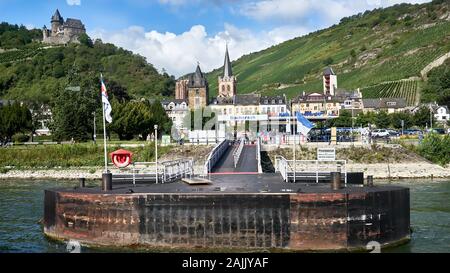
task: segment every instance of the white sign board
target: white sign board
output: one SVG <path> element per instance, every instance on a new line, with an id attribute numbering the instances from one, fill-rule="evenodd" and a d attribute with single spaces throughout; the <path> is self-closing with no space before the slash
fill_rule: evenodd
<path id="1" fill-rule="evenodd" d="M 218 117 L 218 121 L 261 121 L 268 120 L 268 115 L 219 115 Z"/>
<path id="2" fill-rule="evenodd" d="M 336 152 L 334 148 L 318 148 L 317 151 L 317 160 L 320 161 L 332 161 L 336 160 Z"/>

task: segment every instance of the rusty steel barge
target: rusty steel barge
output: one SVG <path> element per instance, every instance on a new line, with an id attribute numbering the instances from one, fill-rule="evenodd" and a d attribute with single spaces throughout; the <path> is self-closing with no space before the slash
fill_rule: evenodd
<path id="1" fill-rule="evenodd" d="M 136 246 L 145 248 L 176 249 L 186 249 L 208 251 L 349 251 L 365 250 L 369 241 L 376 241 L 383 247 L 404 243 L 410 240 L 410 202 L 408 188 L 389 185 L 348 185 L 341 187 L 328 183 L 285 183 L 279 174 L 232 174 L 228 175 L 211 175 L 211 185 L 189 185 L 179 181 L 174 183 L 133 185 L 127 184 L 116 184 L 105 192 L 100 188 L 79 187 L 68 189 L 53 189 L 45 191 L 44 231 L 47 236 L 61 240 L 77 240 L 83 244 L 93 246 L 120 247 Z"/>

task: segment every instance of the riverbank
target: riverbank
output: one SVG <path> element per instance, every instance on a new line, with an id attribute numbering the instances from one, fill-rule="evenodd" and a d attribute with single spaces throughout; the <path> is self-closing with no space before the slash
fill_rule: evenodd
<path id="1" fill-rule="evenodd" d="M 364 172 L 364 176 L 371 175 L 376 179 L 397 179 L 444 178 L 450 178 L 450 167 L 445 168 L 438 165 L 422 161 L 423 162 L 397 163 L 389 164 L 381 163 L 371 164 L 351 163 L 347 164 L 347 172 Z M 103 171 L 100 167 L 81 167 L 83 168 L 57 169 L 44 169 L 10 170 L 4 173 L 0 173 L 0 180 L 13 179 L 46 179 L 71 180 L 81 178 L 85 178 L 91 180 L 100 179 Z M 198 164 L 194 166 L 195 173 L 201 173 L 203 166 Z"/>

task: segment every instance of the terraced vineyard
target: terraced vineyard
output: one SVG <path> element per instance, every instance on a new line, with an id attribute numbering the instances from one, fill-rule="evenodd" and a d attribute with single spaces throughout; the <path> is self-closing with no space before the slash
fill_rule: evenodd
<path id="1" fill-rule="evenodd" d="M 31 58 L 37 54 L 41 50 L 43 49 L 39 48 L 26 48 L 28 49 L 17 50 L 5 51 L 7 52 L 0 53 L 0 63 L 4 63 L 15 62 L 27 59 L 27 58 Z"/>
<path id="2" fill-rule="evenodd" d="M 419 80 L 402 80 L 396 81 L 388 82 L 376 85 L 361 89 L 364 98 L 378 98 L 382 97 L 399 98 L 405 98 L 409 106 L 414 105 L 419 101 L 420 84 Z"/>

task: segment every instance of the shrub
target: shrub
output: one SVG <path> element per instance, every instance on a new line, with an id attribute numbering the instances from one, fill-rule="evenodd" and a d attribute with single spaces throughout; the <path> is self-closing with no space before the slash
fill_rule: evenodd
<path id="1" fill-rule="evenodd" d="M 448 135 L 442 137 L 436 134 L 428 134 L 419 145 L 418 149 L 417 149 L 420 155 L 433 162 L 441 165 L 445 165 L 450 163 L 450 136 Z"/>
<path id="2" fill-rule="evenodd" d="M 13 141 L 13 142 L 17 143 L 21 143 L 29 141 L 30 137 L 29 135 L 23 134 L 17 134 L 12 137 Z"/>

